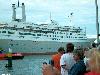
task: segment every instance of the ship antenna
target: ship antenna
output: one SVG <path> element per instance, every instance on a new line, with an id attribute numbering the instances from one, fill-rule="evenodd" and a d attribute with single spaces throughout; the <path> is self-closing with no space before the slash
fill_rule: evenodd
<path id="1" fill-rule="evenodd" d="M 85 28 L 85 36 L 86 34 L 86 26 Z"/>
<path id="2" fill-rule="evenodd" d="M 50 13 L 50 22 L 51 20 L 51 11 Z"/>
<path id="3" fill-rule="evenodd" d="M 73 25 L 72 20 L 73 16 L 73 12 L 71 13 L 70 13 L 69 17 L 68 15 L 70 25 Z"/>
<path id="4" fill-rule="evenodd" d="M 18 1 L 18 8 L 19 6 L 19 0 Z"/>
<path id="5" fill-rule="evenodd" d="M 74 12 L 70 13 L 70 22 L 72 22 L 72 19 L 73 13 Z"/>

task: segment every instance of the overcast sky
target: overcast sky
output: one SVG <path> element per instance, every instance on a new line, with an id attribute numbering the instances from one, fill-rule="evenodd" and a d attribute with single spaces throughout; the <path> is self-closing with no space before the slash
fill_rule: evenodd
<path id="1" fill-rule="evenodd" d="M 70 15 L 70 13 L 72 13 L 73 11 L 72 22 L 74 26 L 86 27 L 87 33 L 88 35 L 95 35 L 96 34 L 96 23 L 95 23 L 95 0 L 19 0 L 20 3 L 20 6 L 23 1 L 25 4 L 27 22 L 34 22 L 34 23 L 48 23 L 50 21 L 50 13 L 51 13 L 51 19 L 55 20 L 56 21 L 59 23 L 59 25 L 69 25 L 69 18 L 68 17 Z M 17 0 L 0 0 L 0 22 L 11 22 L 11 19 L 12 19 L 12 5 L 13 3 L 17 4 Z M 18 11 L 17 11 L 17 17 L 21 17 L 21 9 L 17 9 Z M 100 0 L 98 0 L 98 5 L 100 5 Z M 99 6 L 99 11 L 100 11 L 100 6 Z M 100 12 L 99 12 L 99 17 L 100 17 Z M 99 22 L 100 22 L 100 18 L 99 18 Z"/>

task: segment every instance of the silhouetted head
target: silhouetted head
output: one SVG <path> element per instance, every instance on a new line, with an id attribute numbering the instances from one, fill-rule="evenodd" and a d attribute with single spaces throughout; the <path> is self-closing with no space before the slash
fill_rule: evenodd
<path id="1" fill-rule="evenodd" d="M 92 47 L 95 48 L 96 48 L 96 43 L 92 43 Z"/>
<path id="2" fill-rule="evenodd" d="M 72 43 L 68 43 L 66 46 L 67 50 L 66 52 L 68 53 L 69 52 L 73 52 L 74 48 L 74 45 Z"/>
<path id="3" fill-rule="evenodd" d="M 54 61 L 53 60 L 49 60 L 49 64 L 53 66 L 54 66 Z"/>
<path id="4" fill-rule="evenodd" d="M 42 63 L 47 65 L 47 62 L 44 62 Z"/>
<path id="5" fill-rule="evenodd" d="M 83 50 L 77 50 L 76 48 L 73 52 L 74 58 L 75 61 L 79 60 L 83 60 L 84 56 L 84 54 Z"/>
<path id="6" fill-rule="evenodd" d="M 65 52 L 64 47 L 60 47 L 58 50 L 58 52 L 63 53 Z"/>

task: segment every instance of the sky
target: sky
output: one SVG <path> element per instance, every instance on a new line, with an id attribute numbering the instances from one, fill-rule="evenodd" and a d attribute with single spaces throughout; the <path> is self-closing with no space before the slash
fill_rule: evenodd
<path id="1" fill-rule="evenodd" d="M 72 25 L 75 26 L 79 26 L 85 29 L 86 26 L 87 35 L 96 35 L 96 17 L 95 4 L 95 0 L 19 0 L 21 6 L 21 3 L 25 3 L 26 17 L 27 22 L 40 23 L 46 23 L 50 22 L 50 13 L 51 15 L 51 19 L 57 21 L 60 26 L 65 25 L 70 25 L 69 23 L 71 19 L 72 21 Z M 0 22 L 11 22 L 12 18 L 12 4 L 16 4 L 17 5 L 18 0 L 0 0 Z M 21 9 L 17 9 L 17 17 L 21 17 Z M 100 0 L 98 0 L 98 5 L 99 9 L 97 10 L 100 11 L 100 6 L 99 6 L 100 4 Z M 71 12 L 72 13 L 74 14 L 69 19 L 68 15 L 69 17 Z M 100 12 L 99 13 L 99 23 L 100 21 Z"/>

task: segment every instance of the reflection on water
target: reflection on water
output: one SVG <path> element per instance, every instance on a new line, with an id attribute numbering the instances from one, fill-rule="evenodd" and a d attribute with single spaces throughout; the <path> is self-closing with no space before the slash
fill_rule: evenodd
<path id="1" fill-rule="evenodd" d="M 8 69 L 4 66 L 7 64 L 7 60 L 0 61 L 0 67 L 1 65 L 0 71 L 0 75 L 6 74 L 11 75 L 42 75 L 41 70 L 42 70 L 41 66 L 42 68 L 42 64 L 44 61 L 48 63 L 49 59 L 50 61 L 51 56 L 49 55 L 35 55 L 37 56 L 34 55 L 32 56 L 27 56 L 23 58 L 25 59 L 21 60 L 15 60 L 11 61 L 13 62 L 13 67 L 9 69 Z"/>

